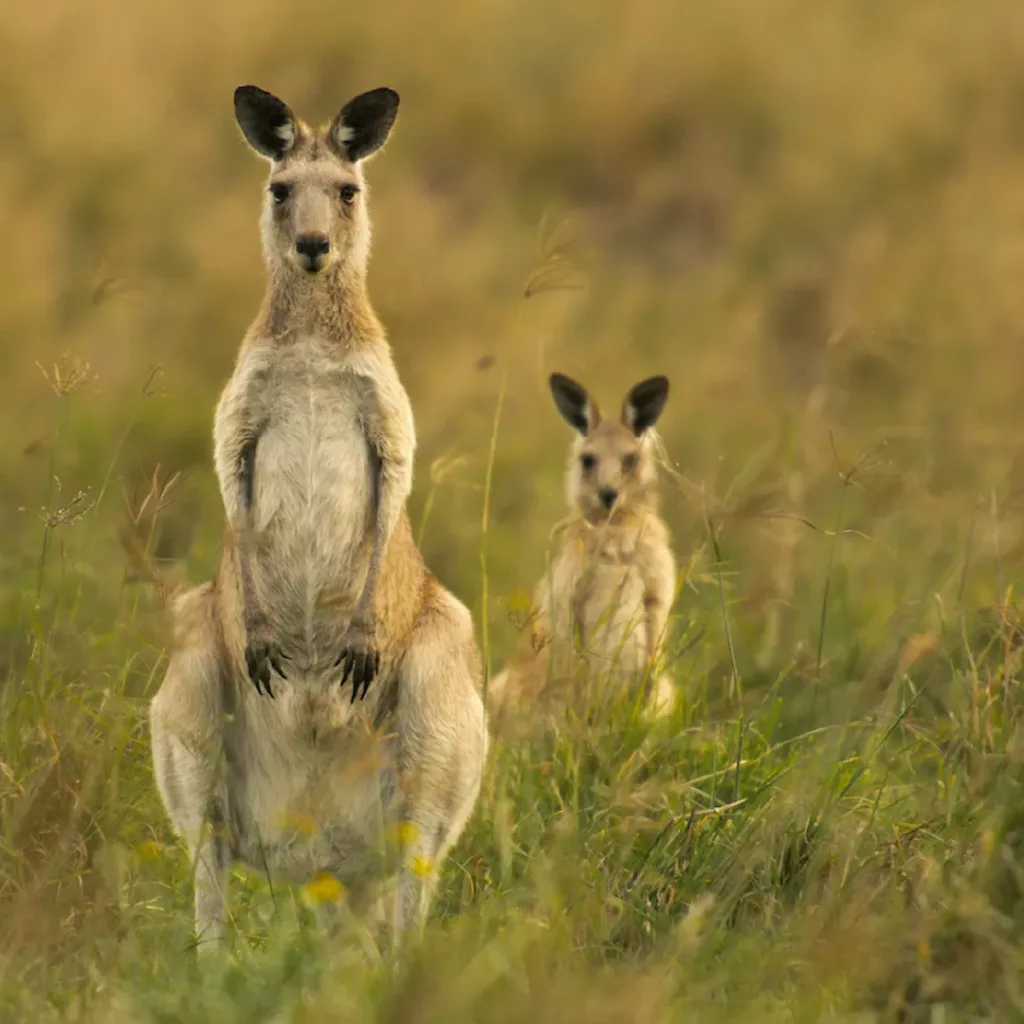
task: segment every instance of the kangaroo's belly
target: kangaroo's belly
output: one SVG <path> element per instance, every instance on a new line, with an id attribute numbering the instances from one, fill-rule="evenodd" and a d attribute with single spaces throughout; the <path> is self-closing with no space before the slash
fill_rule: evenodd
<path id="1" fill-rule="evenodd" d="M 399 811 L 395 737 L 372 734 L 362 716 L 352 719 L 347 727 L 330 729 L 321 737 L 312 739 L 304 729 L 295 729 L 296 703 L 306 697 L 290 690 L 278 707 L 262 707 L 239 725 L 229 739 L 228 778 L 234 856 L 257 871 L 270 871 L 274 877 L 291 882 L 303 883 L 319 872 L 329 872 L 347 886 L 362 886 L 385 872 L 394 853 L 393 825 Z"/>
<path id="2" fill-rule="evenodd" d="M 590 579 L 585 581 L 578 603 L 579 630 L 582 649 L 596 670 L 618 675 L 638 672 L 644 670 L 647 653 L 647 628 L 644 604 L 644 584 L 635 567 L 612 564 L 602 564 L 595 567 Z"/>
<path id="3" fill-rule="evenodd" d="M 365 582 L 371 548 L 376 507 L 374 457 L 364 428 L 362 382 L 352 374 L 313 362 L 282 368 L 277 400 L 272 403 L 270 419 L 257 443 L 253 477 L 253 505 L 255 532 L 254 581 L 259 600 L 281 643 L 312 670 L 321 658 L 337 652 L 338 641 Z"/>

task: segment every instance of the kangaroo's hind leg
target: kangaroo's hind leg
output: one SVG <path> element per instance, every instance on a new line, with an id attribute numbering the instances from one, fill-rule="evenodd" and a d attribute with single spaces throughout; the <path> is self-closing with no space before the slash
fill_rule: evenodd
<path id="1" fill-rule="evenodd" d="M 206 951 L 225 937 L 225 887 L 229 853 L 228 846 L 221 732 L 223 709 L 222 663 L 214 614 L 215 592 L 210 584 L 190 589 L 174 602 L 175 642 L 165 678 L 151 705 L 150 718 L 153 762 L 157 787 L 176 834 L 185 842 L 193 866 L 196 937 L 201 951 Z"/>
<path id="2" fill-rule="evenodd" d="M 404 849 L 396 886 L 393 923 L 396 946 L 410 930 L 421 929 L 432 902 L 441 865 L 468 822 L 478 798 L 488 745 L 486 716 L 479 690 L 480 660 L 468 611 L 433 580 L 401 666 L 399 697 L 400 777 Z"/>
<path id="3" fill-rule="evenodd" d="M 675 708 L 678 698 L 676 684 L 669 676 L 662 674 L 654 680 L 644 708 L 644 716 L 651 721 L 669 716 Z"/>

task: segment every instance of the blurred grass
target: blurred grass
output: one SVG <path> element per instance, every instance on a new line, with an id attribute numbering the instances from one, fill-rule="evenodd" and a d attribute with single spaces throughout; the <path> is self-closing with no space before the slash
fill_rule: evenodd
<path id="1" fill-rule="evenodd" d="M 8 1020 L 865 1020 L 1013 1020 L 1022 1014 L 1020 628 L 1015 596 L 1024 535 L 1024 337 L 1024 14 L 1013 0 L 892 5 L 884 0 L 557 3 L 453 0 L 443 9 L 394 0 L 343 10 L 325 0 L 162 6 L 42 1 L 4 11 L 0 73 L 0 371 L 4 374 L 0 590 L 0 1012 Z M 684 576 L 672 637 L 684 700 L 675 720 L 649 738 L 625 703 L 497 750 L 478 813 L 451 860 L 427 942 L 398 978 L 364 960 L 357 939 L 325 944 L 296 895 L 240 881 L 234 960 L 201 980 L 190 962 L 189 872 L 157 801 L 148 763 L 145 706 L 163 671 L 164 630 L 152 594 L 132 580 L 117 534 L 126 518 L 170 573 L 202 580 L 214 568 L 222 519 L 209 459 L 212 409 L 263 287 L 255 219 L 263 171 L 236 135 L 230 91 L 244 80 L 275 90 L 306 117 L 327 119 L 354 91 L 389 83 L 404 97 L 399 129 L 371 172 L 375 237 L 370 286 L 416 410 L 420 447 L 413 512 L 431 568 L 481 616 L 482 491 L 499 389 L 505 387 L 491 488 L 486 554 L 489 636 L 495 668 L 516 640 L 519 596 L 541 573 L 549 528 L 561 514 L 565 435 L 543 384 L 552 368 L 576 375 L 611 405 L 632 381 L 663 371 L 674 384 L 662 431 L 674 466 L 665 476 L 665 505 Z"/>

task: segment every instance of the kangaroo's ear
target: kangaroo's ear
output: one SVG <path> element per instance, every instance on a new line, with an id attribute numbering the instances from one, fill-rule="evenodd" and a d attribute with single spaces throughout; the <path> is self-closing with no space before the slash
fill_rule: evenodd
<path id="1" fill-rule="evenodd" d="M 234 105 L 236 120 L 250 146 L 264 157 L 272 161 L 279 161 L 294 147 L 298 134 L 296 120 L 290 108 L 282 101 L 272 94 L 252 85 L 237 87 L 234 94 Z"/>
<path id="2" fill-rule="evenodd" d="M 621 417 L 622 423 L 632 430 L 635 435 L 639 436 L 656 423 L 664 408 L 669 393 L 669 380 L 663 376 L 655 376 L 636 384 L 629 392 L 624 400 Z"/>
<path id="3" fill-rule="evenodd" d="M 399 101 L 398 93 L 390 88 L 382 87 L 358 95 L 345 104 L 331 125 L 329 135 L 331 142 L 340 154 L 353 163 L 368 157 L 380 149 L 389 135 L 397 116 Z"/>
<path id="4" fill-rule="evenodd" d="M 559 373 L 553 373 L 549 378 L 549 384 L 559 413 L 572 427 L 585 436 L 600 422 L 600 411 L 583 386 L 569 377 Z"/>

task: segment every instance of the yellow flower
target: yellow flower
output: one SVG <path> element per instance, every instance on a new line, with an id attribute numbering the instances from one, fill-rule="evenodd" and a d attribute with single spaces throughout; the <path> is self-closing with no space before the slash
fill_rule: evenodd
<path id="1" fill-rule="evenodd" d="M 399 847 L 406 847 L 412 845 L 419 836 L 419 829 L 417 825 L 410 821 L 400 821 L 391 825 L 389 829 L 389 836 L 393 844 Z"/>
<path id="2" fill-rule="evenodd" d="M 275 822 L 280 829 L 293 831 L 306 838 L 313 836 L 317 831 L 317 823 L 314 817 L 307 812 L 295 811 L 280 812 L 276 817 Z"/>
<path id="3" fill-rule="evenodd" d="M 323 871 L 317 873 L 312 880 L 303 887 L 302 893 L 306 901 L 313 904 L 319 904 L 337 902 L 343 898 L 345 890 L 341 882 L 330 872 Z"/>
<path id="4" fill-rule="evenodd" d="M 157 859 L 162 854 L 163 850 L 162 844 L 152 840 L 141 842 L 137 849 L 137 853 L 140 859 L 150 861 Z"/>
<path id="5" fill-rule="evenodd" d="M 434 868 L 433 861 L 429 858 L 422 856 L 415 856 L 410 863 L 410 869 L 414 875 L 422 879 L 427 879 L 433 874 Z"/>

